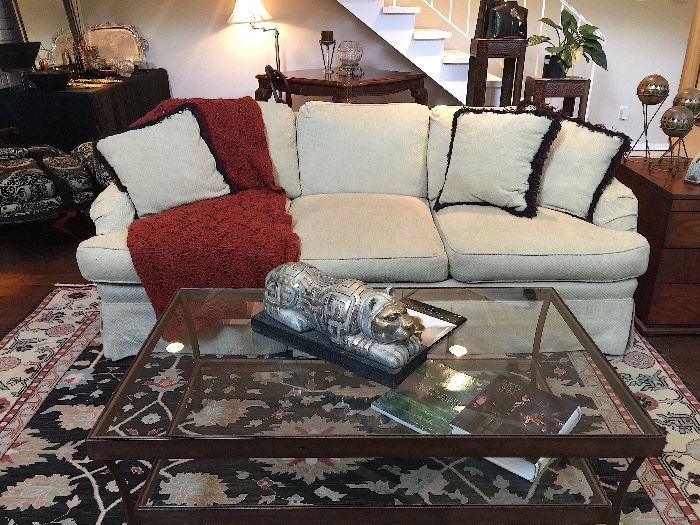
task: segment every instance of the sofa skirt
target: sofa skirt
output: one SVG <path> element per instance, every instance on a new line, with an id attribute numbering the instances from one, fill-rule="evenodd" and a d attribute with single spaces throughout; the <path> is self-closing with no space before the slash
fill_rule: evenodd
<path id="1" fill-rule="evenodd" d="M 622 355 L 631 343 L 634 313 L 634 304 L 632 296 L 637 284 L 636 279 L 610 283 L 545 283 L 462 283 L 451 280 L 438 283 L 426 284 L 420 283 L 420 287 L 467 287 L 480 288 L 510 287 L 555 288 L 560 295 L 601 350 L 607 355 L 616 356 Z M 114 361 L 137 354 L 156 322 L 155 314 L 143 287 L 139 285 L 96 284 L 102 301 L 102 338 L 105 356 Z M 405 286 L 412 287 L 417 284 L 405 283 L 390 283 L 395 287 Z"/>

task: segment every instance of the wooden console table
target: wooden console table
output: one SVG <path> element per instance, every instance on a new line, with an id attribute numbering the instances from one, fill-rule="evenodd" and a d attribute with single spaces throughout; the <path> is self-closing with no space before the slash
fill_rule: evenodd
<path id="1" fill-rule="evenodd" d="M 466 102 L 468 106 L 484 106 L 487 82 L 488 59 L 493 58 L 500 58 L 504 59 L 503 75 L 500 102 L 500 106 L 508 106 L 520 103 L 522 88 L 525 53 L 527 45 L 526 40 L 518 38 L 472 38 L 470 49 L 471 58 L 469 63 L 467 97 Z"/>
<path id="2" fill-rule="evenodd" d="M 649 267 L 645 275 L 639 279 L 639 285 L 635 295 L 637 328 L 646 335 L 700 334 L 700 185 L 683 182 L 685 168 L 680 169 L 674 176 L 668 172 L 648 168 L 644 160 L 632 159 L 618 167 L 616 177 L 633 191 L 639 202 L 639 215 L 638 230 L 649 242 L 651 249 Z"/>
<path id="3" fill-rule="evenodd" d="M 365 70 L 361 77 L 341 76 L 334 72 L 330 75 L 325 75 L 321 69 L 311 69 L 285 72 L 292 95 L 313 96 L 332 96 L 333 102 L 354 103 L 357 97 L 366 96 L 378 96 L 409 91 L 416 102 L 424 105 L 428 105 L 428 93 L 424 85 L 426 74 L 420 73 L 374 70 Z M 268 77 L 264 74 L 260 74 L 256 76 L 259 86 L 255 93 L 255 99 L 259 101 L 267 101 L 272 97 L 272 91 Z"/>
<path id="4" fill-rule="evenodd" d="M 549 78 L 531 77 L 527 77 L 525 83 L 525 90 L 524 101 L 541 105 L 545 103 L 546 98 L 564 98 L 562 113 L 573 118 L 574 109 L 576 98 L 580 99 L 577 119 L 585 122 L 591 81 L 582 77 Z"/>

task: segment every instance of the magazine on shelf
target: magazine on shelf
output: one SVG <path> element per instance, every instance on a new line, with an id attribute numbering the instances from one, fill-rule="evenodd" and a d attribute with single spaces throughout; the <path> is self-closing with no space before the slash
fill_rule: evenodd
<path id="1" fill-rule="evenodd" d="M 576 402 L 560 398 L 523 381 L 510 377 L 500 375 L 474 396 L 461 412 L 455 416 L 451 423 L 452 432 L 458 434 L 500 435 L 519 434 L 569 434 L 581 418 L 581 410 Z M 549 458 L 486 458 L 490 461 L 530 481 L 534 481 L 549 462 Z"/>

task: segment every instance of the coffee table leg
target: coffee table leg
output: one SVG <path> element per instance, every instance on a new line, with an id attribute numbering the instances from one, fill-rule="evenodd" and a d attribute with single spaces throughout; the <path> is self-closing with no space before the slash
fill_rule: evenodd
<path id="1" fill-rule="evenodd" d="M 612 503 L 611 515 L 608 521 L 608 525 L 619 525 L 619 522 L 621 514 L 621 507 L 630 485 L 645 458 L 634 458 L 630 463 L 627 470 L 624 473 L 621 479 L 616 493 Z"/>
<path id="2" fill-rule="evenodd" d="M 106 465 L 115 480 L 121 496 L 126 512 L 127 520 L 127 524 L 131 525 L 136 523 L 133 513 L 135 508 L 134 504 L 134 500 L 127 483 L 125 479 L 122 475 L 117 465 L 116 461 L 105 461 Z"/>

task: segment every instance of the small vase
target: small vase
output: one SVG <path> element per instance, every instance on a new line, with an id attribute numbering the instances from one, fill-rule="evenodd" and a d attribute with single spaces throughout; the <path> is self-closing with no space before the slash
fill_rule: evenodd
<path id="1" fill-rule="evenodd" d="M 554 59 L 551 55 L 546 55 L 545 58 L 543 68 L 543 78 L 566 78 L 566 71 L 562 67 L 558 60 Z"/>

